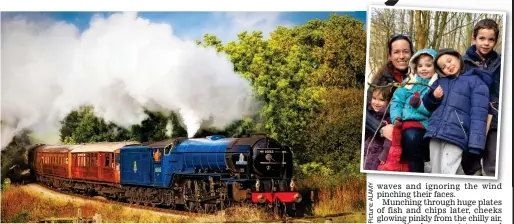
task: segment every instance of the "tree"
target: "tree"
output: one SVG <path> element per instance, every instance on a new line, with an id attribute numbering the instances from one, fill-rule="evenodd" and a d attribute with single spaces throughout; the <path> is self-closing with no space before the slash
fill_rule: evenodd
<path id="1" fill-rule="evenodd" d="M 269 40 L 263 40 L 262 32 L 240 33 L 237 41 L 233 41 L 222 47 L 223 52 L 229 56 L 235 67 L 235 71 L 252 82 L 252 87 L 264 104 L 262 109 L 252 122 L 234 123 L 230 130 L 239 124 L 248 124 L 239 130 L 266 132 L 283 143 L 292 147 L 297 157 L 307 159 L 308 143 L 314 131 L 311 126 L 324 116 L 320 113 L 333 105 L 325 99 L 327 89 L 342 89 L 362 87 L 364 82 L 366 36 L 362 22 L 346 16 L 340 16 L 333 14 L 325 21 L 315 19 L 295 28 L 279 27 L 271 33 Z M 209 41 L 208 37 L 204 35 L 204 46 L 213 46 L 218 42 Z M 227 130 L 211 130 L 205 133 L 221 133 L 231 135 Z M 318 154 L 311 158 L 321 161 Z M 325 150 L 336 150 L 332 145 Z M 341 133 L 330 132 L 331 137 Z M 350 151 L 358 151 L 354 145 Z M 342 123 L 348 120 L 338 120 Z M 250 124 L 255 127 L 249 129 Z"/>
<path id="2" fill-rule="evenodd" d="M 61 121 L 62 126 L 61 129 L 61 141 L 68 144 L 111 141 L 117 141 L 132 140 L 128 130 L 112 123 L 107 123 L 102 119 L 94 115 L 93 108 L 90 106 L 83 106 L 75 111 L 73 111 Z"/>

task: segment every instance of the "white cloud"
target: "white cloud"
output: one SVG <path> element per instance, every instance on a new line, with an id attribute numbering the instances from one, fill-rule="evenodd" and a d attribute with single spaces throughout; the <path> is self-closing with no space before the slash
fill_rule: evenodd
<path id="1" fill-rule="evenodd" d="M 275 30 L 279 26 L 293 27 L 295 23 L 285 20 L 281 20 L 281 12 L 214 12 L 211 19 L 204 24 L 206 24 L 201 30 L 192 30 L 185 35 L 186 38 L 191 39 L 201 39 L 205 33 L 217 36 L 225 44 L 230 41 L 237 40 L 237 35 L 244 31 L 248 31 L 248 33 L 258 30 L 263 32 L 263 36 L 265 39 L 269 38 L 269 33 Z"/>

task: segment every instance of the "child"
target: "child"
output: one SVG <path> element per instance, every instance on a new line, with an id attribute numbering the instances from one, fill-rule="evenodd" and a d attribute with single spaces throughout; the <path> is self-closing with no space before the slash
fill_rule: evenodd
<path id="1" fill-rule="evenodd" d="M 486 148 L 483 154 L 483 170 L 486 175 L 495 176 L 496 160 L 496 149 L 497 133 L 498 111 L 500 87 L 501 63 L 501 57 L 494 49 L 497 43 L 499 32 L 498 24 L 493 19 L 482 19 L 475 26 L 473 32 L 472 40 L 474 44 L 467 49 L 466 53 L 463 57 L 466 69 L 478 68 L 483 69 L 492 74 L 493 81 L 489 88 L 490 97 L 489 98 L 490 106 L 488 118 L 488 128 L 486 144 Z M 469 175 L 473 175 L 481 168 L 480 157 L 469 154 L 463 154 L 468 156 L 463 156 L 462 165 L 465 173 Z"/>
<path id="2" fill-rule="evenodd" d="M 433 112 L 428 121 L 428 126 L 425 137 L 430 139 L 429 147 L 430 153 L 430 160 L 432 164 L 432 173 L 451 174 L 457 174 L 459 170 L 463 152 L 467 152 L 478 155 L 484 150 L 486 139 L 486 131 L 487 115 L 489 107 L 489 86 L 492 81 L 490 74 L 481 70 L 473 69 L 463 72 L 464 64 L 459 53 L 452 49 L 440 49 L 435 59 L 435 70 L 441 77 L 433 83 L 432 90 L 423 97 L 423 103 L 428 111 Z"/>
<path id="3" fill-rule="evenodd" d="M 366 132 L 365 136 L 364 161 L 364 170 L 377 170 L 377 167 L 386 160 L 386 158 L 391 142 L 384 137 L 377 133 Z M 369 113 L 373 115 L 376 119 L 381 120 L 383 125 L 390 124 L 390 120 L 386 109 L 389 103 L 392 94 L 390 88 L 376 88 L 372 90 L 371 95 L 372 97 L 368 105 L 367 109 Z"/>
<path id="4" fill-rule="evenodd" d="M 425 161 L 429 159 L 429 141 L 423 138 L 427 128 L 430 114 L 421 103 L 421 99 L 430 89 L 428 86 L 416 84 L 414 85 L 408 85 L 399 88 L 394 92 L 390 109 L 391 119 L 394 125 L 401 129 L 401 140 L 398 144 L 400 147 L 402 160 L 407 163 L 409 172 L 414 172 L 423 173 L 424 169 Z M 403 81 L 403 83 L 417 83 L 430 85 L 437 80 L 437 75 L 434 68 L 434 59 L 437 52 L 432 49 L 422 49 L 414 54 L 409 63 L 412 71 L 408 78 Z"/>

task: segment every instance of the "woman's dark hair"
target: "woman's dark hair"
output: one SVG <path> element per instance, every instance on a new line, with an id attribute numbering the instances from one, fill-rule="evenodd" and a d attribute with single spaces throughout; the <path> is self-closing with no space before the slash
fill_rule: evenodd
<path id="1" fill-rule="evenodd" d="M 391 55 L 392 47 L 392 43 L 396 41 L 397 40 L 405 40 L 409 43 L 409 47 L 412 55 L 414 54 L 413 44 L 409 35 L 405 34 L 395 34 L 391 36 L 389 41 L 388 44 L 388 54 Z"/>
<path id="2" fill-rule="evenodd" d="M 413 44 L 409 35 L 405 34 L 395 34 L 390 37 L 390 38 L 388 42 L 388 55 L 391 55 L 392 51 L 392 43 L 398 40 L 405 40 L 409 43 L 409 47 L 412 55 L 414 54 L 414 51 Z M 372 76 L 371 82 L 373 83 L 379 80 L 383 73 L 387 71 L 391 71 L 395 68 L 394 67 L 391 61 L 387 60 L 389 61 L 381 67 L 377 72 L 377 73 Z"/>

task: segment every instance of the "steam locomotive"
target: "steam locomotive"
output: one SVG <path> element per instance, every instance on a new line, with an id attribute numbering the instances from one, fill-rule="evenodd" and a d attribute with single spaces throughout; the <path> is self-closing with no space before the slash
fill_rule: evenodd
<path id="1" fill-rule="evenodd" d="M 283 146 L 277 141 L 264 135 L 256 135 L 240 138 L 228 138 L 216 135 L 203 138 L 176 138 L 154 143 L 120 142 L 98 143 L 74 145 L 37 145 L 29 154 L 30 164 L 37 181 L 55 188 L 92 195 L 99 195 L 116 200 L 154 206 L 165 206 L 174 209 L 182 209 L 193 212 L 212 212 L 223 209 L 234 203 L 251 203 L 264 206 L 282 214 L 287 211 L 291 216 L 291 212 L 302 200 L 302 196 L 296 189 L 295 183 L 292 178 L 293 166 L 292 153 L 288 146 Z"/>

